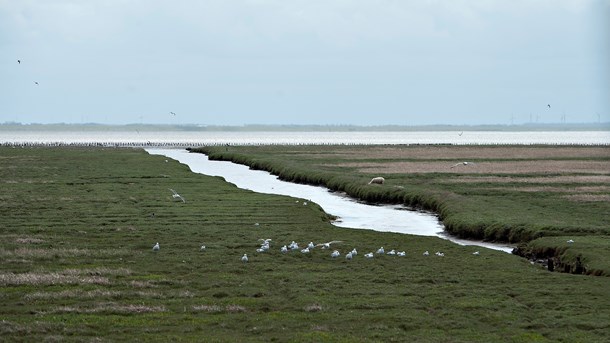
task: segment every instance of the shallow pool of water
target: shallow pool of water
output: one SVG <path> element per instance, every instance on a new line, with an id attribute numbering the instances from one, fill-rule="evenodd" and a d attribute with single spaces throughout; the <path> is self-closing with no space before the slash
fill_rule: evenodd
<path id="1" fill-rule="evenodd" d="M 330 191 L 323 187 L 298 184 L 283 181 L 268 172 L 253 170 L 246 166 L 224 161 L 211 161 L 205 154 L 193 153 L 180 149 L 145 149 L 149 154 L 162 155 L 171 158 L 189 166 L 193 172 L 213 176 L 221 176 L 227 181 L 234 184 L 240 188 L 262 193 L 286 195 L 315 202 L 323 208 L 325 212 L 337 217 L 333 224 L 337 226 L 358 229 L 369 229 L 382 232 L 392 232 L 425 236 L 434 236 L 444 238 L 461 245 L 475 245 L 511 253 L 513 247 L 508 245 L 458 239 L 445 234 L 443 225 L 434 214 L 425 212 L 411 210 L 403 206 L 397 205 L 372 205 L 359 202 L 343 194 Z"/>

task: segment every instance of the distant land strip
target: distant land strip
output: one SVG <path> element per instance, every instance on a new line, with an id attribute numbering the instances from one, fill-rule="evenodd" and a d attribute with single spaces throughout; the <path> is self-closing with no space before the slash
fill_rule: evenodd
<path id="1" fill-rule="evenodd" d="M 610 122 L 592 123 L 530 123 L 518 125 L 415 125 L 386 125 L 370 126 L 348 125 L 276 125 L 252 124 L 231 126 L 227 125 L 212 125 L 190 124 L 179 125 L 167 124 L 135 124 L 115 125 L 91 123 L 73 124 L 64 123 L 50 124 L 26 124 L 15 122 L 0 123 L 0 131 L 99 131 L 126 132 L 134 131 L 151 132 L 165 131 L 204 132 L 339 132 L 389 132 L 442 131 L 503 131 L 507 132 L 540 131 L 610 131 Z"/>

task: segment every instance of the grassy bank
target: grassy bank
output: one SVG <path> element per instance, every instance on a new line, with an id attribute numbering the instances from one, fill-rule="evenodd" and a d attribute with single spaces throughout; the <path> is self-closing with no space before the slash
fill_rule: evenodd
<path id="1" fill-rule="evenodd" d="M 610 169 L 610 150 L 602 146 L 441 146 L 290 146 L 208 147 L 194 150 L 206 153 L 213 159 L 229 160 L 273 173 L 288 181 L 322 185 L 334 190 L 344 191 L 352 196 L 371 202 L 401 203 L 438 213 L 448 232 L 466 238 L 517 243 L 526 243 L 540 237 L 569 236 L 562 242 L 575 237 L 598 237 L 605 243 L 610 232 Z M 598 257 L 597 252 L 576 244 L 570 249 L 579 251 L 574 254 L 556 254 L 558 259 L 563 257 L 561 263 L 574 265 L 578 256 L 587 261 L 586 273 L 610 275 L 610 264 L 607 257 Z M 543 257 L 560 249 L 541 249 L 535 244 L 520 246 L 524 255 Z M 383 176 L 386 180 L 385 185 L 367 185 L 368 181 L 375 176 Z M 470 164 L 457 164 L 466 161 Z"/>
<path id="2" fill-rule="evenodd" d="M 304 200 L 243 191 L 218 178 L 194 174 L 177 162 L 131 149 L 18 149 L 0 148 L 0 259 L 0 341 L 279 341 L 318 342 L 322 341 L 505 342 L 609 342 L 610 278 L 551 273 L 517 256 L 475 247 L 462 247 L 440 239 L 333 227 L 317 204 L 302 205 Z M 343 254 L 355 247 L 360 252 L 354 260 L 332 259 L 329 251 L 280 253 L 279 247 L 294 240 L 300 243 L 341 240 L 337 247 Z M 379 248 L 406 250 L 407 257 L 379 256 L 369 260 L 361 255 Z M 273 238 L 269 253 L 256 253 L 260 238 Z M 169 188 L 177 190 L 187 202 L 173 200 Z M 251 261 L 243 264 L 239 258 L 246 252 Z M 158 252 L 151 251 L 155 241 L 162 246 Z M 445 257 L 434 256 L 440 250 Z"/>

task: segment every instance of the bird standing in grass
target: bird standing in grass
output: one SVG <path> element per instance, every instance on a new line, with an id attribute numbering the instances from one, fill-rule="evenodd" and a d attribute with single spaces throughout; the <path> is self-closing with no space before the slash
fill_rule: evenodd
<path id="1" fill-rule="evenodd" d="M 160 250 L 160 246 L 158 242 L 153 246 L 152 250 L 154 251 L 158 251 Z"/>
<path id="2" fill-rule="evenodd" d="M 244 254 L 241 259 L 242 262 L 247 263 L 248 261 L 248 259 L 247 254 Z"/>

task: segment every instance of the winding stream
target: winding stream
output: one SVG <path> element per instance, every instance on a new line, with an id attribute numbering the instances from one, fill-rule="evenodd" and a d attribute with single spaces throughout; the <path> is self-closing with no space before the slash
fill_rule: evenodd
<path id="1" fill-rule="evenodd" d="M 224 161 L 211 161 L 205 154 L 191 153 L 182 149 L 157 149 L 151 148 L 146 150 L 149 154 L 166 156 L 189 166 L 193 172 L 212 176 L 222 176 L 226 181 L 234 184 L 240 188 L 262 193 L 285 195 L 298 198 L 307 199 L 316 203 L 322 207 L 324 211 L 339 218 L 332 224 L 341 227 L 360 229 L 369 229 L 382 232 L 392 232 L 425 236 L 434 236 L 449 240 L 460 245 L 475 245 L 510 253 L 514 246 L 477 241 L 459 239 L 445 234 L 443 225 L 434 214 L 412 210 L 400 205 L 373 205 L 361 203 L 343 194 L 330 191 L 323 187 L 298 184 L 283 181 L 268 172 L 253 170 L 246 166 Z"/>

